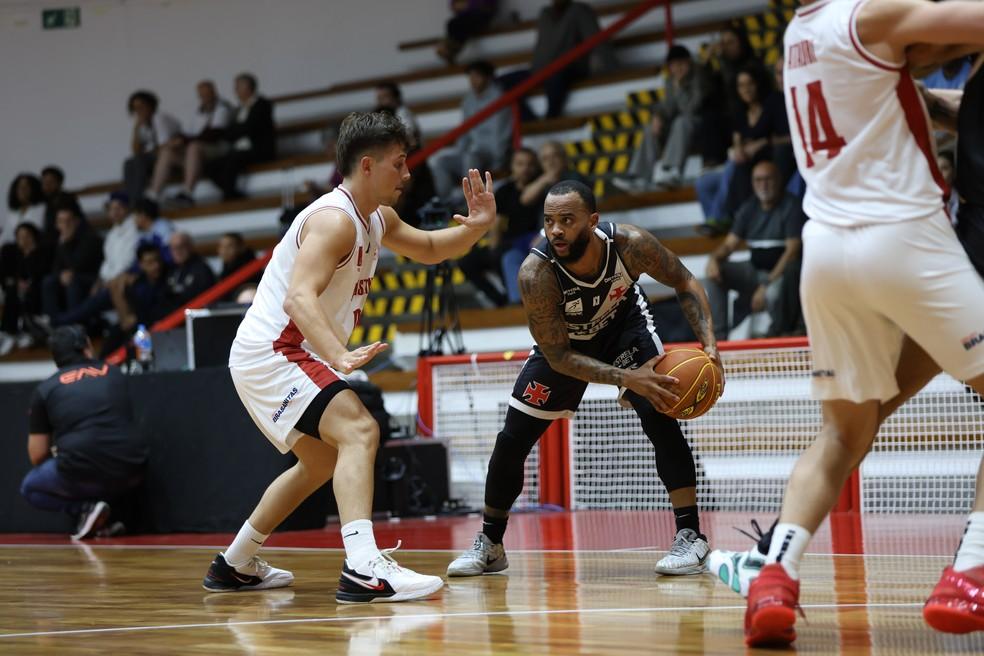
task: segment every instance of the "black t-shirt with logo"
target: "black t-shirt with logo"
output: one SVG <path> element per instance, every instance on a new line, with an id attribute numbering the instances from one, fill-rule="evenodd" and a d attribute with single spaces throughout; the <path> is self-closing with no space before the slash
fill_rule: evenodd
<path id="1" fill-rule="evenodd" d="M 38 386 L 31 401 L 29 426 L 31 433 L 51 434 L 59 472 L 69 475 L 106 480 L 127 479 L 139 472 L 147 458 L 147 446 L 134 429 L 128 393 L 127 378 L 116 368 L 95 360 L 85 360 L 62 368 Z"/>

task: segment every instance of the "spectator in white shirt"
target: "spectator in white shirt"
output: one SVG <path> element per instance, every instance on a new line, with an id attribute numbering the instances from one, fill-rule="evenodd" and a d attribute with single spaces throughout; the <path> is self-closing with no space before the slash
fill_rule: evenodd
<path id="1" fill-rule="evenodd" d="M 181 130 L 179 122 L 172 116 L 163 112 L 158 112 L 158 99 L 152 92 L 140 90 L 132 93 L 128 101 L 128 111 L 134 118 L 134 122 L 131 140 L 131 156 L 124 161 L 124 187 L 130 200 L 135 203 L 143 198 L 152 171 L 161 148 L 170 142 L 175 137 L 180 137 Z"/>
<path id="2" fill-rule="evenodd" d="M 222 141 L 222 135 L 231 122 L 234 109 L 229 102 L 218 96 L 214 83 L 208 79 L 197 83 L 196 89 L 199 100 L 199 105 L 191 121 L 189 130 L 182 135 L 176 135 L 160 149 L 155 165 L 152 181 L 147 195 L 153 199 L 159 198 L 174 169 L 180 167 L 183 161 L 183 189 L 174 199 L 185 205 L 193 204 L 193 192 L 202 175 L 205 161 L 217 158 L 228 152 L 228 144 Z"/>

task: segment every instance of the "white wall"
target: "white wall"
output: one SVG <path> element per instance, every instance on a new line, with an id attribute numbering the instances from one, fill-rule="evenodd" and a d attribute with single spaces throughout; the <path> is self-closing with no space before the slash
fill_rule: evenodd
<path id="1" fill-rule="evenodd" d="M 121 178 L 121 161 L 127 154 L 130 129 L 125 107 L 129 92 L 144 86 L 159 94 L 162 108 L 184 119 L 194 111 L 194 84 L 201 78 L 214 78 L 223 94 L 231 98 L 232 77 L 243 69 L 256 73 L 264 94 L 277 95 L 400 70 L 397 45 L 400 41 L 439 34 L 447 13 L 447 0 L 58 0 L 20 1 L 0 0 L 0 186 L 4 190 L 18 170 L 38 170 L 47 163 L 59 163 L 66 171 L 70 188 Z M 81 29 L 41 31 L 42 7 L 81 6 Z"/>

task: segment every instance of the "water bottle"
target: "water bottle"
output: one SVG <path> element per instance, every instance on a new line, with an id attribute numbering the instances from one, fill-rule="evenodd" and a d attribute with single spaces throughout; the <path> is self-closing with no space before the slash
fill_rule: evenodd
<path id="1" fill-rule="evenodd" d="M 139 324 L 133 337 L 134 353 L 139 370 L 144 371 L 148 371 L 151 367 L 153 360 L 153 347 L 151 334 L 144 324 Z"/>

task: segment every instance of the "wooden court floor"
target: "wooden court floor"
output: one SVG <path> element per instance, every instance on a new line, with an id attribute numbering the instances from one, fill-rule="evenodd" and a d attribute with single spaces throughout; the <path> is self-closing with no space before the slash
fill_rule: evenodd
<path id="1" fill-rule="evenodd" d="M 515 516 L 506 542 L 511 565 L 506 574 L 450 581 L 440 595 L 428 601 L 339 607 L 333 598 L 342 556 L 336 529 L 275 535 L 264 555 L 273 564 L 293 570 L 297 579 L 292 588 L 250 593 L 208 594 L 199 585 L 214 552 L 229 536 L 158 536 L 76 544 L 48 536 L 0 536 L 3 584 L 0 588 L 0 654 L 466 654 L 746 654 L 742 641 L 743 601 L 708 575 L 674 578 L 655 576 L 651 568 L 672 535 L 672 523 L 660 513 L 607 512 Z M 796 652 L 814 654 L 984 654 L 984 634 L 951 636 L 935 633 L 922 623 L 920 608 L 960 536 L 960 517 L 865 518 L 859 525 L 864 539 L 849 541 L 847 549 L 865 553 L 844 553 L 835 527 L 822 527 L 804 564 L 802 602 L 807 620 L 799 620 Z M 449 560 L 468 543 L 478 523 L 474 517 L 377 524 L 377 539 L 385 547 L 401 535 L 407 548 L 397 551 L 400 563 L 423 572 L 442 575 Z M 717 546 L 742 549 L 750 542 L 730 529 L 748 519 L 721 515 L 705 518 L 705 530 Z"/>

